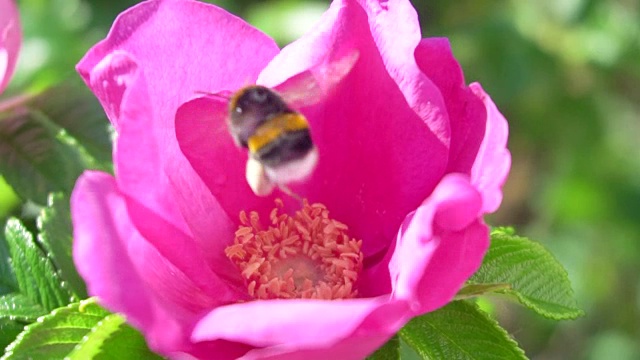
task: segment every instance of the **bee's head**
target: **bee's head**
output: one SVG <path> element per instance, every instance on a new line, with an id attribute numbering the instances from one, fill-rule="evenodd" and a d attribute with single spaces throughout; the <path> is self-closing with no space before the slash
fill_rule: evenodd
<path id="1" fill-rule="evenodd" d="M 275 92 L 267 87 L 255 85 L 247 87 L 239 91 L 231 98 L 229 103 L 230 119 L 230 129 L 232 134 L 241 145 L 246 147 L 248 138 L 253 134 L 258 127 L 272 116 L 281 113 L 290 111 L 283 99 Z"/>

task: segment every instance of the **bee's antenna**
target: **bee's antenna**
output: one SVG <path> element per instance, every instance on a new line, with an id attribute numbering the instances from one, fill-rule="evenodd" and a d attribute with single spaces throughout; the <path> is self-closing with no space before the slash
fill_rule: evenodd
<path id="1" fill-rule="evenodd" d="M 222 99 L 226 101 L 230 99 L 230 97 L 228 93 L 227 92 L 211 93 L 213 92 L 203 91 L 198 90 L 194 92 L 196 93 L 195 94 Z"/>

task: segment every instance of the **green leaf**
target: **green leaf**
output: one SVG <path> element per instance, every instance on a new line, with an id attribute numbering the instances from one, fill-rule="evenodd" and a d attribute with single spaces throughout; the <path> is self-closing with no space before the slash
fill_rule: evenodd
<path id="1" fill-rule="evenodd" d="M 72 253 L 72 247 L 73 239 L 72 234 L 73 230 L 71 220 L 69 198 L 60 193 L 49 195 L 48 206 L 42 210 L 41 214 L 37 221 L 40 232 L 38 238 L 39 242 L 50 257 L 61 279 L 67 282 L 71 290 L 75 293 L 78 298 L 87 298 L 86 285 L 78 273 L 73 262 Z"/>
<path id="2" fill-rule="evenodd" d="M 395 335 L 385 344 L 374 353 L 367 358 L 367 360 L 396 360 L 400 359 L 400 343 L 399 339 L 397 335 Z"/>
<path id="3" fill-rule="evenodd" d="M 118 359 L 146 359 L 153 360 L 162 359 L 162 357 L 152 352 L 148 347 L 144 338 L 141 333 L 125 323 L 124 318 L 119 315 L 111 314 L 93 328 L 91 334 L 82 342 L 78 344 L 65 360 L 76 360 L 93 359 L 97 360 Z"/>
<path id="4" fill-rule="evenodd" d="M 72 137 L 99 163 L 110 163 L 112 158 L 112 147 L 110 129 L 110 124 L 100 104 L 86 86 L 78 81 L 68 81 L 62 84 L 52 87 L 30 100 L 27 105 L 30 109 L 38 111 L 62 128 Z"/>
<path id="5" fill-rule="evenodd" d="M 5 349 L 9 344 L 15 340 L 18 335 L 24 330 L 25 324 L 19 321 L 16 321 L 5 318 L 0 318 L 0 349 Z"/>
<path id="6" fill-rule="evenodd" d="M 524 353 L 504 329 L 474 304 L 464 301 L 454 301 L 445 307 L 412 320 L 399 332 L 400 337 L 424 359 L 473 360 L 499 359 L 503 360 L 516 359 L 526 359 Z"/>
<path id="7" fill-rule="evenodd" d="M 9 216 L 10 212 L 16 211 L 20 203 L 20 199 L 13 189 L 4 179 L 0 173 L 0 218 L 4 219 Z"/>
<path id="8" fill-rule="evenodd" d="M 400 359 L 403 360 L 421 360 L 422 358 L 415 350 L 402 339 L 402 337 L 399 337 L 400 341 Z"/>
<path id="9" fill-rule="evenodd" d="M 456 295 L 455 300 L 461 300 L 476 297 L 484 294 L 501 291 L 507 290 L 512 287 L 508 284 L 497 283 L 499 284 L 468 284 L 463 287 Z"/>
<path id="10" fill-rule="evenodd" d="M 16 359 L 62 359 L 72 351 L 92 329 L 99 322 L 109 315 L 107 311 L 90 301 L 78 302 L 63 308 L 57 309 L 49 314 L 42 317 L 35 323 L 28 325 L 25 329 L 7 349 L 1 360 Z"/>
<path id="11" fill-rule="evenodd" d="M 48 312 L 41 306 L 24 295 L 17 293 L 13 293 L 11 294 L 7 294 L 0 297 L 0 318 L 7 318 L 11 320 L 18 320 L 24 322 L 33 322 L 39 317 L 46 314 Z"/>
<path id="12" fill-rule="evenodd" d="M 11 264 L 10 255 L 8 247 L 3 232 L 0 232 L 0 295 L 7 294 L 18 290 L 18 285 Z"/>
<path id="13" fill-rule="evenodd" d="M 470 284 L 493 284 L 500 283 L 509 284 L 510 288 L 498 292 L 514 297 L 525 306 L 548 318 L 557 320 L 566 319 L 574 319 L 583 315 L 583 311 L 578 308 L 566 271 L 558 261 L 541 245 L 528 239 L 514 235 L 511 229 L 498 228 L 493 230 L 491 234 L 491 246 L 484 259 L 481 267 L 478 271 L 470 280 Z"/>
<path id="14" fill-rule="evenodd" d="M 8 348 L 1 360 L 53 359 L 142 359 L 162 359 L 149 350 L 142 336 L 135 330 L 126 324 L 121 315 L 111 314 L 90 299 L 56 310 L 51 313 L 40 318 L 38 322 L 29 325 Z"/>
<path id="15" fill-rule="evenodd" d="M 40 204 L 46 203 L 48 193 L 59 191 L 70 193 L 77 178 L 85 168 L 85 164 L 82 159 L 78 150 L 60 141 L 57 137 L 60 133 L 60 129 L 48 118 L 39 112 L 33 111 L 25 107 L 18 106 L 0 114 L 0 172 L 20 197 L 28 199 Z"/>
<path id="16" fill-rule="evenodd" d="M 16 219 L 9 219 L 5 229 L 5 234 L 9 247 L 14 271 L 20 292 L 22 294 L 34 303 L 38 304 L 48 311 L 67 305 L 74 300 L 74 296 L 65 286 L 57 274 L 52 263 L 34 241 L 31 233 Z"/>

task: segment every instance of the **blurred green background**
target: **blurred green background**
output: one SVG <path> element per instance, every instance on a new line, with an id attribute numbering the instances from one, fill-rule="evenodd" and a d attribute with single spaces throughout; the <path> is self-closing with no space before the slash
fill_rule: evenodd
<path id="1" fill-rule="evenodd" d="M 510 147 L 514 160 L 502 208 L 488 220 L 493 225 L 515 225 L 520 233 L 544 243 L 567 268 L 580 305 L 588 315 L 580 320 L 559 323 L 543 319 L 527 310 L 498 301 L 492 303 L 495 315 L 517 340 L 532 359 L 640 359 L 640 0 L 456 0 L 413 1 L 419 12 L 424 36 L 448 36 L 469 82 L 480 81 L 509 120 L 511 129 Z M 3 98 L 23 92 L 35 92 L 75 76 L 74 65 L 90 46 L 103 37 L 117 14 L 137 1 L 120 0 L 20 0 L 18 4 L 21 12 L 24 40 L 17 72 Z M 211 1 L 244 18 L 284 45 L 304 33 L 328 6 L 328 1 L 230 1 Z M 33 212 L 0 180 L 0 220 L 4 223 L 9 214 L 28 219 Z"/>

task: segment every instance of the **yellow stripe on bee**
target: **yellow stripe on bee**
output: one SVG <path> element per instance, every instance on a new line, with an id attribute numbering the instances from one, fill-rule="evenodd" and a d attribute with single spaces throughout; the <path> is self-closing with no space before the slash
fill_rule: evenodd
<path id="1" fill-rule="evenodd" d="M 302 114 L 296 113 L 284 113 L 273 117 L 257 128 L 254 134 L 248 138 L 248 148 L 251 153 L 255 153 L 263 147 L 277 139 L 282 134 L 289 131 L 303 130 L 308 128 L 308 123 L 306 119 Z"/>

